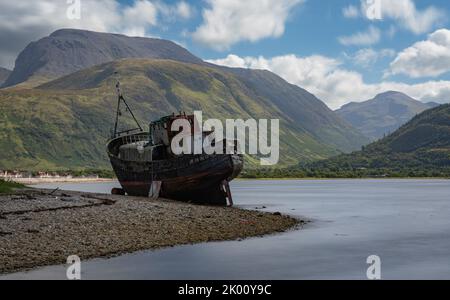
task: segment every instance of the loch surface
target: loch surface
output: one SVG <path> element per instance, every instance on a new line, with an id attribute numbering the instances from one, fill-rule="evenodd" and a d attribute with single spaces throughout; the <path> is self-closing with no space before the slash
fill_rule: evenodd
<path id="1" fill-rule="evenodd" d="M 314 221 L 302 229 L 244 241 L 221 242 L 177 247 L 155 251 L 146 251 L 108 259 L 96 259 L 82 262 L 82 279 L 304 279 L 367 279 L 367 258 L 375 254 L 381 258 L 381 274 L 383 279 L 450 279 L 450 181 L 444 180 L 335 180 L 299 181 L 295 180 L 277 181 L 242 181 L 233 182 L 232 187 L 235 202 L 239 207 L 287 214 Z M 0 279 L 65 279 L 67 266 L 51 266 L 32 271 L 4 276 Z M 40 185 L 40 187 L 92 192 L 109 192 L 115 183 L 91 183 L 87 184 L 62 184 Z"/>

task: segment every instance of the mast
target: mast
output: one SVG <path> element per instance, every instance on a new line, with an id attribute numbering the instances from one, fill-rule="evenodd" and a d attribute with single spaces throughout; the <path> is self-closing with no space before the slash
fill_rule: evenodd
<path id="1" fill-rule="evenodd" d="M 121 134 L 139 130 L 139 131 L 143 132 L 143 128 L 142 127 L 135 116 L 124 97 L 121 91 L 121 86 L 119 77 L 118 72 L 114 72 L 117 76 L 116 90 L 117 94 L 117 99 L 118 97 L 117 104 L 116 117 L 115 121 L 113 137 L 114 138 L 121 135 Z M 120 109 L 122 101 L 125 105 L 127 110 L 131 115 L 135 123 L 137 124 L 138 128 L 133 129 L 124 131 L 122 132 L 118 132 L 119 116 L 120 118 L 121 114 Z"/>
<path id="2" fill-rule="evenodd" d="M 116 90 L 118 98 L 117 104 L 116 115 L 115 123 L 114 128 L 113 138 L 117 137 L 117 132 L 119 119 L 120 113 L 120 108 L 121 100 L 122 96 L 120 86 L 120 82 L 118 77 L 118 73 L 116 72 L 117 77 Z"/>

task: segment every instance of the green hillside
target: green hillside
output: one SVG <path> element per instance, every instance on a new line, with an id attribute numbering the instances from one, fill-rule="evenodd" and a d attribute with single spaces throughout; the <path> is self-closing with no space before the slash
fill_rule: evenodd
<path id="1" fill-rule="evenodd" d="M 123 90 L 138 118 L 144 125 L 163 115 L 181 111 L 191 112 L 195 110 L 202 110 L 207 117 L 224 118 L 254 118 L 281 119 L 281 165 L 289 165 L 326 158 L 339 153 L 334 144 L 339 143 L 355 148 L 362 139 L 345 123 L 332 124 L 333 114 L 313 112 L 307 107 L 296 108 L 312 115 L 314 123 L 300 119 L 294 121 L 282 105 L 263 95 L 241 80 L 234 74 L 221 69 L 192 64 L 161 60 L 129 59 L 104 64 L 69 75 L 34 89 L 23 90 L 15 89 L 0 90 L 0 150 L 0 169 L 29 169 L 36 170 L 49 169 L 108 168 L 109 164 L 105 154 L 105 147 L 113 122 L 116 100 L 114 87 L 116 78 L 115 71 L 120 74 Z M 325 132 L 334 137 L 333 141 L 327 144 L 315 137 L 321 132 Z M 289 102 L 297 101 L 299 107 L 302 95 L 290 95 Z M 297 103 L 290 103 L 293 107 Z"/>
<path id="2" fill-rule="evenodd" d="M 371 175 L 380 176 L 450 176 L 450 105 L 443 105 L 436 108 L 428 110 L 417 116 L 394 133 L 387 137 L 366 147 L 361 151 L 346 155 L 341 155 L 334 158 L 311 164 L 303 165 L 302 168 L 311 171 L 311 175 L 332 177 L 361 176 Z"/>

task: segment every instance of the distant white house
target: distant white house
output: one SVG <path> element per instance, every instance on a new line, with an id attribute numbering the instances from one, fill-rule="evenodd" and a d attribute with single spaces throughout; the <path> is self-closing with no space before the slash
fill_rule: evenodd
<path id="1" fill-rule="evenodd" d="M 18 171 L 12 171 L 4 170 L 6 171 L 0 170 L 0 178 L 6 180 L 16 179 L 21 178 L 25 178 L 23 177 L 27 175 L 22 172 Z"/>

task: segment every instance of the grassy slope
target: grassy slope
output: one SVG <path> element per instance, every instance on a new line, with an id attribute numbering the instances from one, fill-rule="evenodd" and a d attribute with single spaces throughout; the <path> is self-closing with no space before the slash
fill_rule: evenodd
<path id="1" fill-rule="evenodd" d="M 343 173 L 350 171 L 357 171 L 360 173 L 371 173 L 380 175 L 385 174 L 421 174 L 425 176 L 433 175 L 434 176 L 450 174 L 450 105 L 443 105 L 438 107 L 424 112 L 416 117 L 393 134 L 385 138 L 366 147 L 361 151 L 346 155 L 343 155 L 310 165 L 311 168 L 317 171 Z"/>
<path id="2" fill-rule="evenodd" d="M 114 84 L 115 80 L 114 72 L 119 71 L 125 94 L 139 119 L 146 123 L 163 115 L 182 110 L 188 112 L 195 110 L 203 110 L 205 117 L 228 118 L 281 118 L 281 128 L 282 165 L 287 165 L 302 161 L 308 161 L 325 158 L 338 153 L 336 149 L 319 142 L 304 130 L 291 122 L 285 121 L 283 113 L 269 101 L 258 97 L 230 73 L 211 68 L 168 61 L 134 60 L 125 60 L 107 64 L 82 71 L 45 85 L 38 89 L 22 90 L 0 90 L 0 125 L 3 129 L 0 133 L 0 168 L 17 169 L 35 169 L 99 168 L 110 167 L 105 154 L 105 144 L 110 134 L 115 108 Z"/>
<path id="3" fill-rule="evenodd" d="M 239 80 L 254 91 L 259 98 L 270 99 L 270 102 L 283 112 L 284 117 L 292 125 L 299 125 L 298 130 L 308 132 L 318 141 L 341 151 L 347 153 L 360 149 L 362 145 L 368 144 L 369 140 L 344 120 L 340 118 L 333 112 L 321 101 L 312 94 L 305 90 L 293 84 L 289 84 L 281 78 L 273 73 L 263 70 L 231 69 L 228 68 L 229 71 L 239 76 Z"/>

